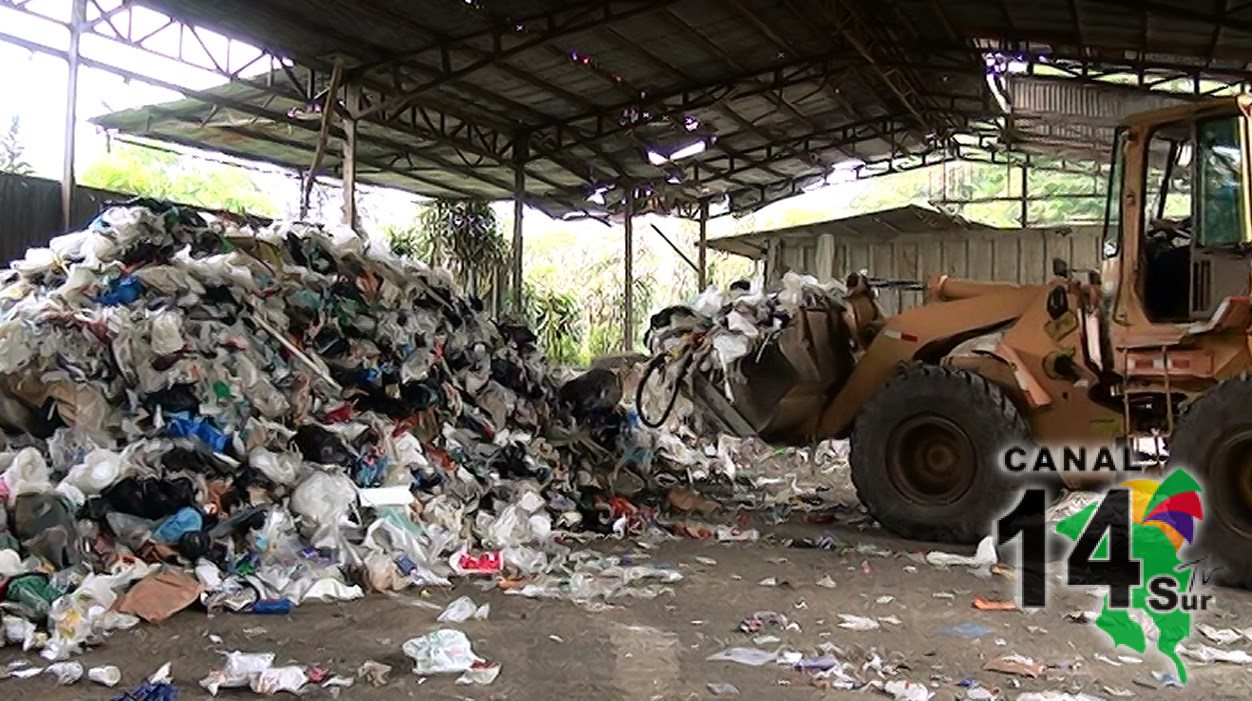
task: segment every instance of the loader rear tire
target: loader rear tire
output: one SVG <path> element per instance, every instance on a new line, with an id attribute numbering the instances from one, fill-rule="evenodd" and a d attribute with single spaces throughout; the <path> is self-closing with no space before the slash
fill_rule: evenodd
<path id="1" fill-rule="evenodd" d="M 1186 561 L 1211 556 L 1204 568 L 1214 568 L 1216 581 L 1227 586 L 1252 587 L 1252 379 L 1245 377 L 1220 382 L 1186 407 L 1176 426 L 1170 441 L 1168 468 L 1187 468 L 1204 488 L 1205 514 L 1198 526 L 1195 543 L 1182 554 Z"/>
<path id="2" fill-rule="evenodd" d="M 866 404 L 853 426 L 850 458 L 851 476 L 861 501 L 882 526 L 902 536 L 913 539 L 954 543 L 976 543 L 993 529 L 995 521 L 1008 510 L 1020 484 L 1012 483 L 999 463 L 1004 447 L 1029 444 L 1029 429 L 1017 408 L 999 387 L 982 376 L 952 367 L 924 365 L 910 368 L 893 379 Z"/>

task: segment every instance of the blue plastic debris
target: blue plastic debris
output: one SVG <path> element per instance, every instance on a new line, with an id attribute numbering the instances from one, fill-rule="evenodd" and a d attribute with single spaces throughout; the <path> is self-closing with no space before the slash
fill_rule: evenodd
<path id="1" fill-rule="evenodd" d="M 173 684 L 161 682 L 146 682 L 116 697 L 111 701 L 173 701 L 178 697 L 179 691 Z"/>
<path id="2" fill-rule="evenodd" d="M 197 532 L 203 529 L 203 518 L 200 512 L 192 507 L 184 507 L 160 523 L 154 530 L 152 535 L 155 540 L 165 543 L 176 543 L 185 534 L 191 532 Z"/>
<path id="3" fill-rule="evenodd" d="M 96 302 L 109 306 L 115 306 L 129 304 L 137 300 L 144 292 L 144 284 L 137 278 L 130 275 L 125 275 L 113 281 L 107 291 L 94 298 Z"/>
<path id="4" fill-rule="evenodd" d="M 968 622 L 964 622 L 953 626 L 940 627 L 937 631 L 943 634 L 959 637 L 966 639 L 974 639 L 984 637 L 992 633 L 992 629 L 982 625 Z"/>
<path id="5" fill-rule="evenodd" d="M 230 441 L 229 437 L 204 417 L 190 415 L 184 412 L 170 413 L 167 418 L 166 431 L 167 435 L 178 437 L 198 438 L 211 448 L 215 452 L 224 452 Z"/>

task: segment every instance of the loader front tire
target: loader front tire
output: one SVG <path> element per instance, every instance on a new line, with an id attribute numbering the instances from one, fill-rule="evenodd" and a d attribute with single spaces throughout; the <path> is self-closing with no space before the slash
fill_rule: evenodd
<path id="1" fill-rule="evenodd" d="M 1013 505 L 1009 502 L 1017 493 L 999 462 L 1005 447 L 1029 443 L 1029 430 L 1018 409 L 999 387 L 980 375 L 947 366 L 924 365 L 912 367 L 893 379 L 867 403 L 854 423 L 851 440 L 851 476 L 861 501 L 881 525 L 906 538 L 953 543 L 976 543 L 993 529 L 995 521 Z"/>
<path id="2" fill-rule="evenodd" d="M 1245 377 L 1224 381 L 1207 391 L 1184 409 L 1169 443 L 1169 468 L 1185 468 L 1200 482 L 1204 490 L 1205 511 L 1198 527 L 1195 543 L 1183 553 L 1185 560 L 1208 556 L 1205 568 L 1213 568 L 1216 581 L 1227 586 L 1252 587 L 1252 379 Z"/>

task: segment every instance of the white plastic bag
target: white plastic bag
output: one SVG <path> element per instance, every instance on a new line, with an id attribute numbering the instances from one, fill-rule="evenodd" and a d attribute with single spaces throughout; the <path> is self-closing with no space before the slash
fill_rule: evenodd
<path id="1" fill-rule="evenodd" d="M 250 686 L 254 692 L 265 695 L 272 695 L 282 692 L 286 692 L 298 695 L 299 691 L 308 680 L 303 667 L 297 666 L 286 666 L 267 669 L 252 677 Z"/>
<path id="2" fill-rule="evenodd" d="M 357 499 L 356 485 L 345 475 L 314 471 L 294 489 L 289 502 L 290 510 L 310 525 L 313 533 L 309 543 L 315 547 L 332 547 L 336 545 L 340 525 L 346 522 L 352 505 Z"/>
<path id="3" fill-rule="evenodd" d="M 78 662 L 60 662 L 48 666 L 44 671 L 46 674 L 50 674 L 56 677 L 59 685 L 72 685 L 81 679 L 84 673 L 84 668 L 82 664 Z"/>
<path id="4" fill-rule="evenodd" d="M 81 462 L 73 466 L 62 482 L 76 488 L 86 495 L 97 495 L 129 474 L 128 463 L 124 460 L 123 455 L 109 450 L 97 448 L 88 452 Z"/>
<path id="5" fill-rule="evenodd" d="M 296 483 L 298 470 L 301 463 L 299 456 L 291 453 L 275 453 L 259 446 L 248 453 L 248 463 L 258 470 L 267 478 L 276 484 L 286 486 L 290 486 Z"/>
<path id="6" fill-rule="evenodd" d="M 406 641 L 402 647 L 403 653 L 415 661 L 414 674 L 421 675 L 464 672 L 469 669 L 474 663 L 484 661 L 474 654 L 470 641 L 463 632 L 453 629 L 441 629 L 424 636 Z"/>
<path id="7" fill-rule="evenodd" d="M 476 620 L 485 620 L 489 614 L 490 608 L 489 603 L 477 607 L 469 596 L 463 596 L 451 602 L 437 617 L 438 622 L 460 623 L 472 618 Z"/>
<path id="8" fill-rule="evenodd" d="M 253 677 L 271 668 L 275 656 L 274 653 L 247 653 L 238 651 L 224 653 L 225 660 L 222 667 L 212 671 L 200 682 L 200 686 L 215 697 L 220 688 L 235 688 L 249 686 Z"/>
<path id="9" fill-rule="evenodd" d="M 18 496 L 25 494 L 36 494 L 52 491 L 53 487 L 51 482 L 49 469 L 41 453 L 33 447 L 27 447 L 18 452 L 7 470 L 0 476 L 7 484 L 9 495 L 9 505 L 13 506 Z"/>

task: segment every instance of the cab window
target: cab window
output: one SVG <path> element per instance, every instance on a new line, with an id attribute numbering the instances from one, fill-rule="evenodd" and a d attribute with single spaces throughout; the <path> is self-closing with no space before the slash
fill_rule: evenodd
<path id="1" fill-rule="evenodd" d="M 1231 116 L 1197 123 L 1198 165 L 1198 176 L 1196 180 L 1198 199 L 1196 210 L 1198 244 L 1202 247 L 1216 247 L 1241 244 L 1245 239 L 1244 227 L 1248 217 L 1242 183 L 1243 154 L 1242 131 L 1239 118 Z"/>

